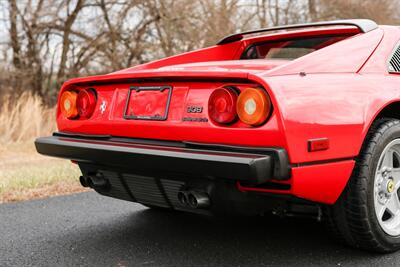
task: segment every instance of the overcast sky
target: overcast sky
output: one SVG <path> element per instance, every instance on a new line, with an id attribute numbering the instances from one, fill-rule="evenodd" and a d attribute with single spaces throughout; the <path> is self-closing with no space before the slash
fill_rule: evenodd
<path id="1" fill-rule="evenodd" d="M 7 37 L 6 32 L 7 28 L 6 21 L 6 15 L 5 1 L 0 0 L 0 43 L 2 43 L 6 41 L 5 38 Z"/>

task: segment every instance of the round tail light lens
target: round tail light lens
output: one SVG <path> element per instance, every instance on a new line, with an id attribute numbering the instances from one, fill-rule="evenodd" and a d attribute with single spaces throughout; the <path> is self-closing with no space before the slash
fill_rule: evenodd
<path id="1" fill-rule="evenodd" d="M 236 108 L 237 94 L 232 90 L 228 88 L 219 88 L 212 92 L 209 99 L 208 106 L 208 113 L 211 119 L 217 123 L 226 124 L 233 122 L 237 118 Z"/>
<path id="2" fill-rule="evenodd" d="M 268 118 L 272 108 L 270 99 L 266 92 L 262 89 L 258 88 L 247 88 L 241 92 L 238 98 L 237 104 L 237 108 L 238 115 L 241 121 L 249 125 L 253 126 L 257 126 L 263 124 Z"/>
<path id="3" fill-rule="evenodd" d="M 81 90 L 78 95 L 77 98 L 77 109 L 80 117 L 83 118 L 88 118 L 93 114 L 96 104 L 97 101 L 95 92 L 91 89 L 87 90 Z"/>
<path id="4" fill-rule="evenodd" d="M 66 91 L 62 93 L 60 100 L 60 106 L 61 112 L 65 117 L 69 119 L 74 118 L 78 115 L 77 104 L 76 106 L 77 98 L 78 94 L 76 92 L 72 91 Z"/>

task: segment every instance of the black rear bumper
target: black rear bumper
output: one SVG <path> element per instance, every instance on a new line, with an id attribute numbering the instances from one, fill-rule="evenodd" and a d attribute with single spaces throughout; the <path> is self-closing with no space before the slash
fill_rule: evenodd
<path id="1" fill-rule="evenodd" d="M 37 151 L 41 154 L 68 159 L 84 163 L 93 163 L 99 165 L 116 167 L 120 166 L 126 169 L 137 170 L 142 173 L 158 171 L 162 172 L 186 174 L 189 176 L 215 178 L 221 178 L 242 181 L 257 184 L 263 183 L 271 179 L 278 179 L 282 180 L 290 178 L 290 168 L 286 151 L 280 148 L 250 148 L 208 144 L 188 143 L 171 143 L 145 140 L 145 142 L 139 140 L 115 138 L 104 136 L 83 136 L 64 134 L 58 134 L 55 136 L 38 138 L 35 142 Z"/>

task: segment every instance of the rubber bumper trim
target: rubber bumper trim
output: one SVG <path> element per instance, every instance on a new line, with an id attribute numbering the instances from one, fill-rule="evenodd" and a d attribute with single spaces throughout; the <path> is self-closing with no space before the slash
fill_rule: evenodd
<path id="1" fill-rule="evenodd" d="M 155 144 L 114 141 L 111 138 L 107 140 L 101 140 L 89 138 L 81 138 L 55 136 L 36 138 L 35 145 L 37 150 L 40 154 L 73 160 L 80 162 L 86 162 L 114 166 L 121 166 L 135 170 L 142 170 L 184 173 L 196 176 L 229 179 L 248 182 L 255 184 L 261 184 L 274 178 L 274 168 L 275 162 L 273 154 L 264 151 L 258 152 L 241 152 L 168 146 Z"/>

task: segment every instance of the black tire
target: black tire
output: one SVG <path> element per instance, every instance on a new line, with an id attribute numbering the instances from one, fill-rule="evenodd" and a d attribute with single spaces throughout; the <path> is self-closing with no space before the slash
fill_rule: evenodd
<path id="1" fill-rule="evenodd" d="M 346 243 L 351 246 L 370 251 L 383 253 L 395 251 L 400 249 L 400 236 L 394 237 L 386 234 L 381 227 L 375 214 L 374 197 L 374 186 L 375 172 L 380 156 L 387 144 L 396 139 L 400 138 L 400 120 L 384 118 L 374 122 L 366 137 L 359 155 L 356 159 L 356 164 L 348 184 L 335 205 L 324 207 L 324 216 L 325 222 L 329 230 L 334 234 L 337 239 Z"/>

